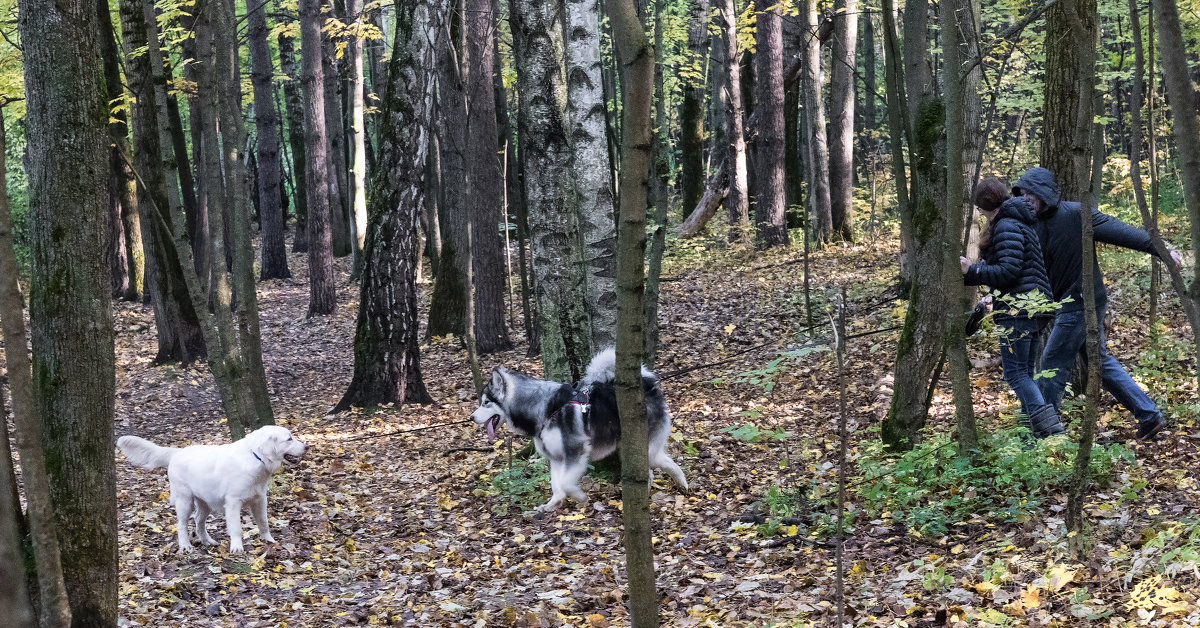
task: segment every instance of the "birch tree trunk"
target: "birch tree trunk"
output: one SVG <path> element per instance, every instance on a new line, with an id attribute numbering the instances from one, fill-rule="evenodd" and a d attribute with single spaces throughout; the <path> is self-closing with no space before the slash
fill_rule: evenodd
<path id="1" fill-rule="evenodd" d="M 596 352 L 616 343 L 616 225 L 614 219 L 614 201 L 606 127 L 600 52 L 600 9 L 598 0 L 565 0 L 566 30 L 573 34 L 566 45 L 567 85 L 567 120 L 574 158 L 571 165 L 578 208 L 583 260 L 586 271 L 586 306 L 590 327 L 591 352 Z"/>
<path id="2" fill-rule="evenodd" d="M 856 53 L 858 14 L 858 0 L 837 0 L 834 5 L 836 23 L 832 46 L 830 101 L 829 173 L 832 228 L 833 234 L 847 241 L 853 241 L 853 165 Z"/>
<path id="3" fill-rule="evenodd" d="M 642 336 L 645 240 L 646 176 L 649 171 L 651 134 L 650 114 L 653 97 L 655 55 L 636 16 L 632 0 L 607 0 L 619 65 L 622 70 L 622 137 L 618 279 L 618 321 L 616 383 L 617 402 L 622 422 L 621 456 L 622 511 L 625 528 L 624 540 L 632 625 L 638 628 L 657 626 L 659 621 L 651 522 L 649 512 L 649 484 L 648 438 L 641 369 L 644 340 Z"/>
<path id="4" fill-rule="evenodd" d="M 429 151 L 437 66 L 437 42 L 425 34 L 441 32 L 446 0 L 402 0 L 396 4 L 394 44 L 380 122 L 379 164 L 372 183 L 354 349 L 354 375 L 349 387 L 334 411 L 360 406 L 405 402 L 427 403 L 432 401 L 422 380 L 419 365 L 416 275 L 420 253 L 419 222 L 425 200 L 424 174 Z"/>
<path id="5" fill-rule="evenodd" d="M 108 109 L 94 3 L 82 0 L 21 0 L 18 25 L 23 45 L 30 210 L 33 260 L 30 302 L 34 383 L 34 411 L 44 419 L 42 438 L 60 545 L 64 580 L 74 625 L 117 625 L 117 527 L 114 446 L 115 357 L 108 260 L 107 189 L 109 166 Z"/>
<path id="6" fill-rule="evenodd" d="M 579 227 L 569 160 L 571 156 L 566 117 L 567 86 L 563 62 L 563 32 L 557 9 L 553 5 L 533 0 L 514 0 L 510 6 L 520 102 L 519 106 L 520 156 L 523 163 L 525 192 L 528 209 L 535 292 L 540 325 L 539 337 L 546 377 L 557 381 L 578 381 L 592 355 L 587 322 L 585 274 L 579 263 Z"/>
<path id="7" fill-rule="evenodd" d="M 367 175 L 367 141 L 365 121 L 365 96 L 364 45 L 363 38 L 352 32 L 347 52 L 349 59 L 351 71 L 350 87 L 351 91 L 350 106 L 351 133 L 353 142 L 352 159 L 350 166 L 352 193 L 351 216 L 355 241 L 351 245 L 357 256 L 352 271 L 353 279 L 358 279 L 362 270 L 363 254 L 367 225 L 366 185 Z M 366 23 L 366 17 L 363 13 L 363 0 L 348 0 L 347 6 L 348 18 L 358 24 L 360 28 Z"/>
<path id="8" fill-rule="evenodd" d="M 260 223 L 262 235 L 261 268 L 261 279 L 290 278 L 284 237 L 283 215 L 280 211 L 283 175 L 280 147 L 279 118 L 275 107 L 273 82 L 274 70 L 267 41 L 268 31 L 265 13 L 266 5 L 260 0 L 246 0 L 248 33 L 247 37 L 252 66 L 251 77 L 254 94 L 254 109 L 257 138 L 258 190 L 260 197 Z"/>
<path id="9" fill-rule="evenodd" d="M 782 24 L 779 6 L 770 0 L 756 0 L 755 5 L 758 12 L 756 31 L 755 115 L 757 122 L 755 173 L 757 177 L 755 206 L 756 244 L 760 249 L 788 245 L 788 236 L 785 221 L 786 198 L 784 175 L 784 126 L 783 103 L 784 98 Z"/>
<path id="10" fill-rule="evenodd" d="M 300 0 L 302 74 L 301 83 L 304 118 L 306 158 L 305 163 L 305 180 L 307 184 L 307 234 L 310 290 L 309 317 L 332 314 L 336 308 L 336 294 L 332 263 L 332 234 L 330 224 L 331 211 L 328 178 L 324 72 L 322 66 L 322 49 L 320 0 Z"/>

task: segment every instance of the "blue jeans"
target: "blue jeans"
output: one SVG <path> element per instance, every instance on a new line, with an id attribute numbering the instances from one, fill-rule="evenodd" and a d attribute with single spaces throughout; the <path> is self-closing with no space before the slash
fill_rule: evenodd
<path id="1" fill-rule="evenodd" d="M 1017 318 L 1009 318 L 996 321 L 997 326 L 1009 330 L 1000 338 L 1000 355 L 1004 381 L 1008 383 L 1020 402 L 1025 417 L 1022 421 L 1022 425 L 1030 426 L 1027 421 L 1050 406 L 1033 378 L 1035 365 L 1041 344 L 1039 340 L 1047 320 L 1043 319 Z"/>
<path id="2" fill-rule="evenodd" d="M 1056 369 L 1055 376 L 1039 380 L 1042 394 L 1046 401 L 1058 408 L 1077 356 L 1085 348 L 1086 332 L 1085 312 L 1081 309 L 1060 312 L 1056 315 L 1055 324 L 1048 338 L 1042 359 L 1042 369 L 1047 370 Z M 1155 420 L 1160 414 L 1154 402 L 1135 382 L 1115 358 L 1107 353 L 1104 331 L 1101 324 L 1100 335 L 1100 375 L 1103 388 L 1113 395 L 1117 402 L 1131 412 L 1140 424 Z M 1100 321 L 1104 319 L 1106 304 L 1099 304 L 1097 314 Z"/>

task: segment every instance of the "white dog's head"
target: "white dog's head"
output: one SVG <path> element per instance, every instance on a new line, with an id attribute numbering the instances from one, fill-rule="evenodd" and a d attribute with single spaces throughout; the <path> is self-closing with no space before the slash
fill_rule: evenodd
<path id="1" fill-rule="evenodd" d="M 289 429 L 279 426 L 264 426 L 247 435 L 245 439 L 252 447 L 256 454 L 277 464 L 281 461 L 291 464 L 297 464 L 306 451 L 307 446 L 293 436 Z"/>
<path id="2" fill-rule="evenodd" d="M 480 405 L 477 410 L 472 413 L 471 418 L 477 424 L 485 427 L 489 443 L 494 440 L 496 428 L 503 422 L 512 430 L 512 423 L 505 405 L 509 390 L 508 373 L 504 368 L 496 368 L 493 372 L 489 383 L 485 388 L 480 397 Z"/>

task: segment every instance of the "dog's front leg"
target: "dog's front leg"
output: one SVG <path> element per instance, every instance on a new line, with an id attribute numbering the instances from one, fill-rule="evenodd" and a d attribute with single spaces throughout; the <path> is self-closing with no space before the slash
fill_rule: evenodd
<path id="1" fill-rule="evenodd" d="M 242 502 L 231 498 L 226 500 L 225 507 L 225 511 L 227 523 L 227 529 L 230 539 L 230 553 L 242 553 L 244 550 L 240 517 Z"/>
<path id="2" fill-rule="evenodd" d="M 250 503 L 250 509 L 253 517 L 259 529 L 260 538 L 264 541 L 270 543 L 276 542 L 269 529 L 269 523 L 266 506 L 266 495 L 260 495 Z"/>

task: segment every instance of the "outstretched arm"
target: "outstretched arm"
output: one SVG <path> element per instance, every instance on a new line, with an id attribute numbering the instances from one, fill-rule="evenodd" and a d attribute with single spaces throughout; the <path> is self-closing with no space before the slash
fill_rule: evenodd
<path id="1" fill-rule="evenodd" d="M 1102 242 L 1157 255 L 1149 235 L 1146 231 L 1128 224 L 1118 219 L 1098 211 L 1092 212 L 1095 241 Z M 1181 266 L 1181 259 L 1178 253 L 1173 249 L 1168 248 L 1169 259 L 1162 259 L 1165 262 L 1173 264 L 1177 267 Z"/>

